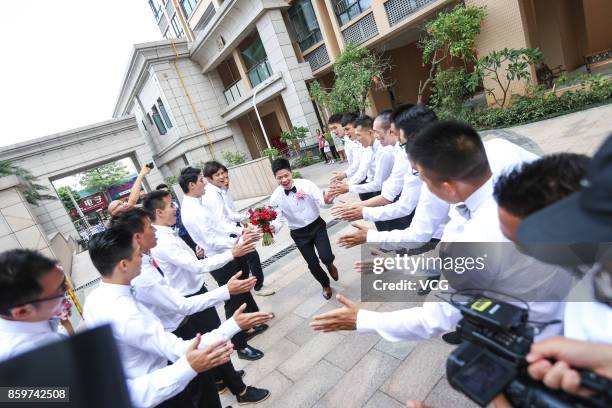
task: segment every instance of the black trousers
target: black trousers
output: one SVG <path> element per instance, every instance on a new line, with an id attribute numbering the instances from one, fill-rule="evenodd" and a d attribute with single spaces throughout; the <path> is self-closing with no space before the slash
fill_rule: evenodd
<path id="1" fill-rule="evenodd" d="M 236 258 L 239 264 L 241 269 L 246 276 L 251 274 L 258 279 L 255 285 L 255 289 L 258 290 L 263 286 L 264 282 L 264 276 L 261 264 L 260 256 L 256 250 L 242 257 Z"/>
<path id="2" fill-rule="evenodd" d="M 333 146 L 330 146 L 330 150 L 334 159 L 337 160 L 341 159 L 335 146 L 336 145 L 331 145 Z"/>
<path id="3" fill-rule="evenodd" d="M 327 163 L 329 162 L 327 161 L 329 161 L 327 156 L 325 152 L 324 153 L 324 148 L 321 148 L 319 149 L 321 158 Z"/>
<path id="4" fill-rule="evenodd" d="M 199 333 L 209 332 L 218 328 L 222 324 L 216 310 L 213 306 L 202 311 L 189 316 L 186 322 L 177 329 L 174 334 L 184 339 L 192 339 Z M 209 372 L 214 382 L 223 381 L 234 395 L 240 394 L 246 387 L 241 377 L 236 371 L 231 361 L 213 368 Z M 196 293 L 187 297 L 199 294 L 206 293 L 208 289 L 204 286 Z M 218 392 L 215 384 L 214 390 L 218 399 Z"/>
<path id="5" fill-rule="evenodd" d="M 306 262 L 311 273 L 320 284 L 325 288 L 330 286 L 330 281 L 328 275 L 322 268 L 320 264 L 319 259 L 327 266 L 332 264 L 335 258 L 332 252 L 325 221 L 319 216 L 314 222 L 305 227 L 289 231 L 291 236 Z"/>
<path id="6" fill-rule="evenodd" d="M 250 313 L 260 311 L 251 293 L 249 292 L 236 295 L 231 295 L 229 300 L 225 302 L 224 307 L 227 319 L 231 318 L 234 312 L 244 303 L 246 303 L 246 312 Z M 223 267 L 211 272 L 211 274 L 217 282 L 219 286 L 225 285 L 229 279 L 241 269 L 238 262 L 236 260 L 232 260 Z M 241 331 L 232 338 L 232 342 L 237 350 L 241 350 L 247 347 L 246 333 Z M 249 275 L 248 269 L 243 271 L 241 279 L 246 279 Z"/>
<path id="7" fill-rule="evenodd" d="M 375 225 L 378 231 L 387 231 L 407 229 L 410 226 L 416 210 L 416 208 L 412 213 L 406 216 L 391 220 L 375 222 Z M 401 192 L 394 200 L 394 203 L 398 201 L 401 196 Z"/>

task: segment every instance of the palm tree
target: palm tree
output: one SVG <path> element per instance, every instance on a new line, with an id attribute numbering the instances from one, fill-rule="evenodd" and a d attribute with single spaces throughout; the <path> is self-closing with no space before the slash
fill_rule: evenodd
<path id="1" fill-rule="evenodd" d="M 0 177 L 14 175 L 19 177 L 25 181 L 26 189 L 24 193 L 27 202 L 33 205 L 38 205 L 39 200 L 53 200 L 57 199 L 55 196 L 44 193 L 50 189 L 45 186 L 37 184 L 37 178 L 33 176 L 30 171 L 20 167 L 7 160 L 0 160 Z"/>

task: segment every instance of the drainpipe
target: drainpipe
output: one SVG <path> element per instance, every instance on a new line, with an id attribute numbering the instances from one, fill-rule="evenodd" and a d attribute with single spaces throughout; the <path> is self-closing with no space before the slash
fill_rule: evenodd
<path id="1" fill-rule="evenodd" d="M 268 148 L 269 150 L 271 147 L 266 131 L 263 124 L 257 107 L 256 98 L 257 93 L 262 87 L 267 85 L 270 81 L 270 79 L 268 79 L 261 83 L 253 89 L 253 93 L 252 104 L 259 122 L 262 131 Z"/>

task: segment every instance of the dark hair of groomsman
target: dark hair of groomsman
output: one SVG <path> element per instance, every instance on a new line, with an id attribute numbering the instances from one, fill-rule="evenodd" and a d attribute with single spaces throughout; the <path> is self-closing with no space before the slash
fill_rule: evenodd
<path id="1" fill-rule="evenodd" d="M 499 205 L 498 210 L 501 229 L 506 238 L 517 243 L 517 231 L 524 218 L 582 189 L 581 183 L 585 176 L 590 159 L 587 155 L 568 153 L 561 153 L 543 157 L 530 163 L 526 163 L 519 167 L 499 177 L 494 188 L 494 195 Z"/>

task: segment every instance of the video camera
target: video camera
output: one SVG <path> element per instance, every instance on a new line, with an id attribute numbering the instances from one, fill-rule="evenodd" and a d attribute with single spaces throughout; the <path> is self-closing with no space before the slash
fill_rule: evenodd
<path id="1" fill-rule="evenodd" d="M 498 395 L 503 393 L 513 407 L 537 408 L 594 407 L 612 407 L 612 381 L 589 371 L 581 371 L 581 384 L 595 393 L 589 398 L 583 398 L 550 389 L 540 382 L 534 380 L 528 375 L 525 357 L 528 353 L 533 342 L 535 328 L 528 321 L 528 309 L 479 295 L 468 296 L 467 302 L 456 302 L 452 296 L 450 303 L 461 311 L 463 317 L 455 329 L 463 342 L 448 357 L 446 371 L 448 380 L 452 387 L 461 392 L 481 406 L 486 406 Z"/>

